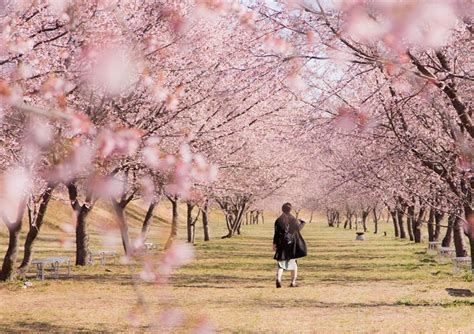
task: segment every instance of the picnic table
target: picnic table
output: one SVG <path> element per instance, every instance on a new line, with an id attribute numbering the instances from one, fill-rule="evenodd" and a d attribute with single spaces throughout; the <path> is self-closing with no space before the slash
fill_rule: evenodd
<path id="1" fill-rule="evenodd" d="M 157 249 L 157 244 L 151 242 L 148 242 L 144 243 L 144 246 L 145 250 L 150 250 Z"/>
<path id="2" fill-rule="evenodd" d="M 98 251 L 94 251 L 89 254 L 89 264 L 93 264 L 94 258 L 95 257 L 99 257 L 100 264 L 101 266 L 105 266 L 107 257 L 110 257 L 115 261 L 119 256 L 117 252 L 112 250 L 100 250 Z"/>
<path id="3" fill-rule="evenodd" d="M 57 279 L 59 278 L 59 270 L 61 264 L 65 264 L 67 268 L 67 275 L 70 276 L 71 268 L 70 257 L 50 257 L 43 259 L 37 259 L 32 261 L 32 265 L 36 265 L 37 269 L 37 274 L 36 278 L 37 278 L 43 281 L 45 277 L 45 271 L 51 271 L 54 277 Z M 51 265 L 50 269 L 47 265 Z"/>
<path id="4" fill-rule="evenodd" d="M 437 251 L 441 245 L 442 243 L 438 241 L 430 241 L 432 242 L 428 242 L 428 251 Z"/>
<path id="5" fill-rule="evenodd" d="M 439 247 L 438 250 L 438 254 L 443 257 L 452 257 L 455 253 L 455 249 L 450 247 Z"/>
<path id="6" fill-rule="evenodd" d="M 460 272 L 463 267 L 467 268 L 467 269 L 471 268 L 471 257 L 456 257 L 452 259 L 454 267 L 453 270 L 456 273 Z"/>

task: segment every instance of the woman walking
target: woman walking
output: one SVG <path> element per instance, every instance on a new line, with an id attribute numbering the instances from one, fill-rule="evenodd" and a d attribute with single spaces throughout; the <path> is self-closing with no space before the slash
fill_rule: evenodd
<path id="1" fill-rule="evenodd" d="M 291 270 L 292 274 L 290 287 L 297 287 L 296 283 L 298 266 L 296 259 L 307 255 L 307 251 L 306 244 L 300 232 L 306 223 L 300 219 L 299 221 L 290 213 L 292 208 L 291 203 L 285 203 L 282 207 L 282 213 L 279 218 L 275 221 L 275 231 L 273 241 L 273 249 L 275 252 L 274 258 L 277 262 L 276 287 L 280 289 L 281 285 L 282 275 L 284 270 Z"/>

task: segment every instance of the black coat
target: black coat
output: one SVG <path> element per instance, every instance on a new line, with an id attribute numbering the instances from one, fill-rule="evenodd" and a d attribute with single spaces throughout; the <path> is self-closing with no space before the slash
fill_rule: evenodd
<path id="1" fill-rule="evenodd" d="M 276 251 L 274 257 L 274 259 L 279 261 L 299 258 L 307 255 L 307 249 L 305 241 L 302 236 L 300 231 L 304 226 L 305 222 L 301 221 L 299 223 L 297 219 L 290 214 L 282 214 L 275 222 L 275 230 L 273 242 L 276 246 Z"/>

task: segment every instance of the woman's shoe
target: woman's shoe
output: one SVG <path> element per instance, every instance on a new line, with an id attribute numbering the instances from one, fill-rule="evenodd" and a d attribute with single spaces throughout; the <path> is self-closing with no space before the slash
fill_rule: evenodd
<path id="1" fill-rule="evenodd" d="M 281 288 L 281 282 L 278 280 L 276 280 L 276 288 Z"/>

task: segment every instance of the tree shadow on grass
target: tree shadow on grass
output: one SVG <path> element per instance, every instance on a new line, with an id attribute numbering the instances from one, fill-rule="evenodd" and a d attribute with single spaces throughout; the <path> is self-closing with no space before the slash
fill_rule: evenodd
<path id="1" fill-rule="evenodd" d="M 16 322 L 4 324 L 0 324 L 1 332 L 6 334 L 23 333 L 91 333 L 91 330 L 86 328 L 80 327 L 73 327 L 57 325 L 52 324 L 47 322 L 37 321 L 16 321 Z M 100 333 L 114 333 L 114 331 L 110 331 L 103 328 L 100 331 Z"/>
<path id="2" fill-rule="evenodd" d="M 308 309 L 317 308 L 342 309 L 346 308 L 365 309 L 365 308 L 369 309 L 382 307 L 399 308 L 409 307 L 414 308 L 439 307 L 455 307 L 472 306 L 473 304 L 469 301 L 456 301 L 456 300 L 447 302 L 431 301 L 397 301 L 392 303 L 382 302 L 367 303 L 359 302 L 343 303 L 345 302 L 326 302 L 308 298 L 290 299 L 283 301 L 280 299 L 271 299 L 265 298 L 265 300 L 261 301 L 257 299 L 252 301 L 256 307 L 277 308 L 290 307 L 294 307 Z M 245 301 L 245 307 L 251 307 L 252 302 Z"/>
<path id="3" fill-rule="evenodd" d="M 24 279 L 38 283 L 67 282 L 73 283 L 76 282 L 87 282 L 100 284 L 105 283 L 109 284 L 110 283 L 124 285 L 128 285 L 132 284 L 132 279 L 130 274 L 126 274 L 112 273 L 108 274 L 96 273 L 72 273 L 68 276 L 61 274 L 57 279 L 49 275 L 45 275 L 45 279 L 43 281 L 37 280 L 36 275 L 29 275 Z"/>
<path id="4" fill-rule="evenodd" d="M 474 295 L 474 294 L 471 290 L 465 289 L 447 288 L 446 289 L 446 290 L 450 296 L 461 297 L 473 297 Z"/>

